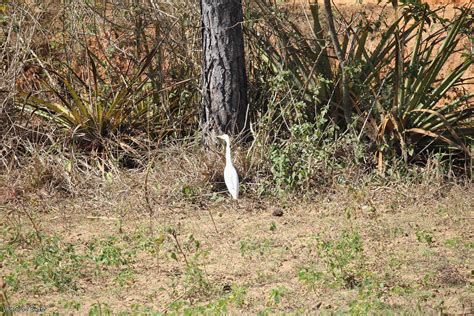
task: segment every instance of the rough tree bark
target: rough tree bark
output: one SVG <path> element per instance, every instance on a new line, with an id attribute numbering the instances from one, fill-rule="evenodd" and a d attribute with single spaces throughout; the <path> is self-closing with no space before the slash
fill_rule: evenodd
<path id="1" fill-rule="evenodd" d="M 203 47 L 202 90 L 203 113 L 201 123 L 202 130 L 207 137 L 222 133 L 235 134 L 246 129 L 248 124 L 246 117 L 248 107 L 247 100 L 247 81 L 245 69 L 243 34 L 243 17 L 242 4 L 240 0 L 201 0 L 202 35 Z"/>

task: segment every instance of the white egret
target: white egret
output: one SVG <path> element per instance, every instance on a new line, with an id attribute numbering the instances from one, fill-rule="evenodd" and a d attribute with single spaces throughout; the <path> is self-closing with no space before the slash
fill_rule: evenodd
<path id="1" fill-rule="evenodd" d="M 233 165 L 231 157 L 230 140 L 229 136 L 226 134 L 224 134 L 216 137 L 223 139 L 226 143 L 226 163 L 224 171 L 224 177 L 225 183 L 233 199 L 238 199 L 239 191 L 239 180 L 237 172 Z"/>

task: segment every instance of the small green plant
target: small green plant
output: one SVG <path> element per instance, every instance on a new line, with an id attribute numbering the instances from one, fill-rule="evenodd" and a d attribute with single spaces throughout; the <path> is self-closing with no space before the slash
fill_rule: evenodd
<path id="1" fill-rule="evenodd" d="M 158 257 L 160 250 L 164 245 L 166 240 L 166 236 L 161 230 L 158 226 L 157 230 L 161 232 L 159 232 L 155 235 L 150 234 L 150 228 L 142 226 L 134 233 L 130 237 L 134 242 L 136 246 L 137 251 L 144 251 L 154 256 Z"/>
<path id="2" fill-rule="evenodd" d="M 122 287 L 126 285 L 132 284 L 135 280 L 135 273 L 132 269 L 128 268 L 127 268 L 123 270 L 119 272 L 119 273 L 115 278 L 115 283 Z"/>
<path id="3" fill-rule="evenodd" d="M 192 235 L 189 235 L 187 240 L 183 243 L 180 241 L 177 230 L 171 227 L 168 227 L 167 231 L 175 241 L 175 248 L 169 251 L 169 257 L 179 262 L 178 253 L 184 260 L 185 266 L 184 282 L 186 297 L 202 296 L 206 296 L 210 295 L 213 289 L 202 267 L 202 260 L 208 256 L 208 251 L 202 248 L 201 242 Z"/>
<path id="4" fill-rule="evenodd" d="M 275 288 L 273 288 L 271 289 L 269 297 L 270 304 L 275 305 L 279 305 L 281 302 L 283 297 L 288 293 L 288 289 L 284 286 L 279 286 Z"/>
<path id="5" fill-rule="evenodd" d="M 212 300 L 205 304 L 190 304 L 189 302 L 182 300 L 178 300 L 174 302 L 170 305 L 170 310 L 179 314 L 189 315 L 193 315 L 197 314 L 202 315 L 223 315 L 228 314 L 229 308 L 230 306 L 234 306 L 241 307 L 243 306 L 247 290 L 242 287 L 234 287 L 233 285 L 231 292 L 220 297 Z"/>
<path id="6" fill-rule="evenodd" d="M 4 245 L 0 250 L 0 262 L 4 263 L 8 263 L 15 266 L 15 269 L 9 273 L 4 275 L 3 278 L 4 282 L 15 291 L 19 289 L 20 283 L 19 277 L 23 272 L 28 270 L 30 265 L 27 260 L 23 260 L 22 256 L 19 256 L 16 249 L 17 244 L 13 243 L 9 243 Z"/>
<path id="7" fill-rule="evenodd" d="M 382 297 L 386 290 L 386 285 L 375 277 L 368 275 L 363 280 L 358 288 L 358 296 L 356 300 L 352 301 L 349 305 L 349 310 L 351 315 L 383 314 L 391 310 L 391 307 L 382 301 Z"/>
<path id="8" fill-rule="evenodd" d="M 249 256 L 250 256 L 255 253 L 258 253 L 259 255 L 263 255 L 266 253 L 270 252 L 272 247 L 273 247 L 273 241 L 268 239 L 264 239 L 262 242 L 254 241 L 249 239 L 245 239 L 240 241 L 239 246 L 240 244 L 240 253 L 242 257 Z"/>
<path id="9" fill-rule="evenodd" d="M 302 268 L 298 273 L 298 278 L 300 282 L 302 282 L 314 290 L 319 282 L 320 282 L 324 280 L 324 272 L 320 271 L 317 271 L 311 268 Z"/>
<path id="10" fill-rule="evenodd" d="M 126 316 L 131 314 L 133 315 L 141 315 L 160 316 L 164 314 L 156 311 L 155 311 L 151 308 L 137 304 L 132 304 L 130 310 L 131 308 L 131 313 L 129 311 L 125 311 L 118 314 L 119 316 L 121 315 Z"/>
<path id="11" fill-rule="evenodd" d="M 413 293 L 414 291 L 414 290 L 411 286 L 404 284 L 396 284 L 391 290 L 391 292 L 399 296 L 409 295 Z"/>
<path id="12" fill-rule="evenodd" d="M 109 304 L 105 303 L 101 303 L 99 302 L 92 305 L 88 313 L 89 316 L 108 316 L 113 315 L 113 311 Z"/>
<path id="13" fill-rule="evenodd" d="M 453 237 L 455 238 L 448 239 L 444 241 L 444 245 L 453 249 L 455 249 L 459 248 L 462 244 L 462 239 L 458 237 Z"/>
<path id="14" fill-rule="evenodd" d="M 88 249 L 89 257 L 95 262 L 98 267 L 103 266 L 116 267 L 124 265 L 127 265 L 133 261 L 136 255 L 136 249 L 128 249 L 124 250 L 120 244 L 118 238 L 113 236 L 109 236 L 108 238 L 100 240 L 94 240 L 88 243 L 87 247 Z"/>
<path id="15" fill-rule="evenodd" d="M 46 285 L 50 284 L 60 290 L 72 289 L 76 289 L 76 280 L 80 277 L 82 264 L 84 260 L 83 256 L 77 254 L 74 245 L 67 243 L 63 243 L 59 237 L 46 237 L 42 239 L 42 245 L 37 251 L 32 260 L 33 274 L 39 276 Z"/>
<path id="16" fill-rule="evenodd" d="M 420 230 L 416 232 L 416 234 L 417 240 L 422 243 L 427 243 L 425 244 L 431 245 L 433 242 L 433 236 L 432 232 L 425 230 Z"/>
<path id="17" fill-rule="evenodd" d="M 227 296 L 228 301 L 238 307 L 242 307 L 244 305 L 245 299 L 247 293 L 247 289 L 245 287 L 233 286 L 232 287 L 232 291 Z"/>
<path id="18" fill-rule="evenodd" d="M 428 288 L 432 288 L 435 282 L 435 274 L 431 272 L 429 272 L 424 274 L 421 280 L 421 284 L 425 287 Z"/>
<path id="19" fill-rule="evenodd" d="M 81 303 L 77 301 L 73 300 L 63 300 L 62 302 L 61 300 L 61 305 L 62 305 L 64 309 L 68 310 L 72 310 L 79 311 L 80 307 L 81 307 Z"/>
<path id="20" fill-rule="evenodd" d="M 273 232 L 275 232 L 277 228 L 276 224 L 275 222 L 271 222 L 269 230 Z"/>
<path id="21" fill-rule="evenodd" d="M 187 240 L 184 244 L 184 248 L 187 252 L 192 254 L 188 261 L 186 268 L 185 279 L 185 283 L 188 289 L 188 296 L 197 295 L 195 294 L 203 295 L 207 295 L 211 292 L 212 288 L 205 274 L 205 272 L 201 266 L 201 260 L 208 256 L 208 251 L 202 248 L 201 242 L 194 237 L 194 235 L 190 235 Z"/>
<path id="22" fill-rule="evenodd" d="M 196 196 L 196 191 L 193 187 L 186 185 L 182 187 L 182 193 L 185 198 L 190 199 Z"/>
<path id="23" fill-rule="evenodd" d="M 363 244 L 360 235 L 354 231 L 344 231 L 338 240 L 324 240 L 319 236 L 316 237 L 316 247 L 318 255 L 325 267 L 324 271 L 319 271 L 312 268 L 307 268 L 301 269 L 298 275 L 300 280 L 314 287 L 316 282 L 320 281 L 324 282 L 328 282 L 331 286 L 351 288 L 358 286 L 363 273 Z"/>

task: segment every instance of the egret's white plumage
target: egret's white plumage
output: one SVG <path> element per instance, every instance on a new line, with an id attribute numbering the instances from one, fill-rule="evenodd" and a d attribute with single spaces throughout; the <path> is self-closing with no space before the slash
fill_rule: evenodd
<path id="1" fill-rule="evenodd" d="M 233 199 L 237 199 L 239 194 L 239 180 L 237 172 L 233 165 L 231 157 L 230 140 L 229 136 L 226 134 L 224 134 L 216 137 L 223 139 L 226 143 L 226 163 L 224 171 L 224 177 L 225 183 Z"/>

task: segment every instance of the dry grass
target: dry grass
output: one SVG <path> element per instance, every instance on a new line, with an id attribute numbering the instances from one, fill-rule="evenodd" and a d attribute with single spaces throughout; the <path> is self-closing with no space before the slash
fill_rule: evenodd
<path id="1" fill-rule="evenodd" d="M 344 185 L 334 186 L 320 194 L 308 192 L 304 197 L 291 195 L 278 198 L 253 194 L 255 184 L 247 183 L 243 198 L 233 204 L 224 193 L 219 193 L 218 172 L 221 162 L 219 156 L 207 157 L 192 147 L 179 151 L 177 147 L 161 154 L 149 174 L 149 196 L 153 210 L 151 217 L 146 207 L 143 184 L 146 171 L 133 171 L 73 177 L 58 162 L 44 163 L 42 168 L 36 160 L 22 169 L 0 177 L 2 205 L 0 209 L 2 274 L 7 298 L 12 306 L 43 305 L 47 312 L 99 313 L 99 303 L 102 312 L 138 311 L 173 312 L 183 313 L 187 309 L 194 312 L 218 314 L 226 310 L 233 313 L 280 312 L 316 313 L 321 312 L 431 314 L 440 311 L 459 314 L 472 312 L 472 266 L 474 189 L 472 184 L 447 183 L 435 177 L 432 169 L 413 178 L 382 179 L 370 174 Z"/>

